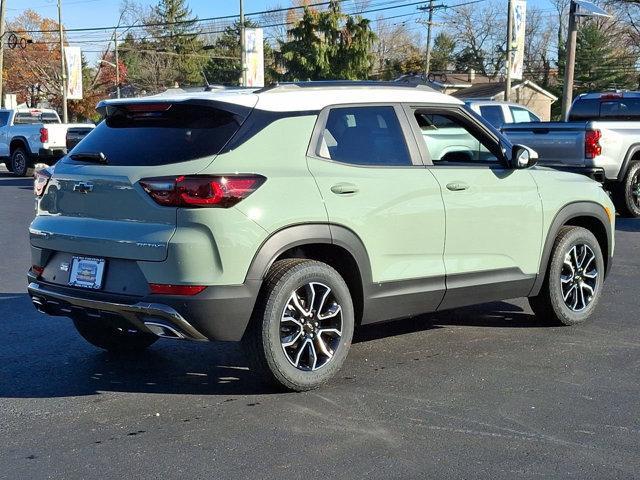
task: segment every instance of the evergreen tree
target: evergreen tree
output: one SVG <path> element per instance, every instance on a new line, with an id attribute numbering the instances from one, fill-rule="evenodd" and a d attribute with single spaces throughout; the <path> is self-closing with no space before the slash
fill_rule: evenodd
<path id="1" fill-rule="evenodd" d="M 577 42 L 574 90 L 576 94 L 588 91 L 600 91 L 608 89 L 615 89 L 634 88 L 637 84 L 635 73 L 635 65 L 637 58 L 630 50 L 620 46 L 615 37 L 611 35 L 603 28 L 599 28 L 598 23 L 590 22 L 580 28 Z"/>
<path id="2" fill-rule="evenodd" d="M 240 23 L 236 21 L 236 24 L 226 28 L 224 32 L 214 42 L 212 47 L 209 51 L 212 57 L 207 63 L 204 68 L 205 73 L 208 81 L 213 84 L 238 85 L 242 73 L 241 66 Z M 274 68 L 274 55 L 273 50 L 266 39 L 263 44 L 265 71 L 265 84 L 271 83 L 277 80 Z M 245 28 L 254 28 L 258 25 L 250 21 L 245 21 Z"/>
<path id="3" fill-rule="evenodd" d="M 435 38 L 431 58 L 430 70 L 434 72 L 444 72 L 449 70 L 454 66 L 455 60 L 454 51 L 456 46 L 455 39 L 450 35 L 444 32 L 441 32 Z"/>
<path id="4" fill-rule="evenodd" d="M 185 0 L 161 0 L 154 8 L 154 15 L 159 23 L 166 23 L 155 28 L 156 46 L 158 51 L 167 53 L 170 58 L 169 64 L 174 71 L 174 79 L 179 85 L 203 83 L 202 71 L 205 61 L 202 43 L 198 37 L 197 24 L 197 17 L 192 15 L 191 11 L 187 6 Z"/>
<path id="5" fill-rule="evenodd" d="M 286 78 L 292 80 L 367 79 L 373 67 L 373 61 L 371 50 L 375 36 L 371 29 L 369 20 L 359 17 L 352 17 L 341 12 L 339 1 L 332 0 L 327 10 L 319 11 L 305 8 L 303 17 L 288 33 L 289 40 L 280 43 L 282 62 L 286 70 Z"/>

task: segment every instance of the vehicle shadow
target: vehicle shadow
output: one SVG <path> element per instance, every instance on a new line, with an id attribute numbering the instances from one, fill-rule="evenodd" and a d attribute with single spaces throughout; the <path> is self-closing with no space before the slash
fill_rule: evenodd
<path id="1" fill-rule="evenodd" d="M 640 219 L 624 218 L 616 218 L 616 230 L 628 232 L 640 232 Z"/>
<path id="2" fill-rule="evenodd" d="M 215 342 L 207 343 L 173 341 L 161 339 L 142 354 L 115 355 L 104 352 L 86 343 L 75 331 L 70 320 L 62 317 L 48 318 L 34 311 L 27 294 L 21 293 L 11 294 L 0 294 L 0 314 L 6 333 L 0 340 L 0 398 L 41 398 L 94 395 L 103 391 L 196 395 L 236 396 L 283 393 L 279 389 L 266 385 L 250 371 L 242 349 L 238 343 Z M 355 335 L 354 344 L 454 325 L 497 327 L 538 327 L 534 317 L 521 312 L 519 308 L 501 301 L 479 307 L 416 317 L 407 320 L 360 327 Z"/>
<path id="3" fill-rule="evenodd" d="M 15 177 L 10 174 L 6 174 L 0 173 L 0 187 L 14 186 L 15 187 L 24 187 L 33 188 L 33 179 L 28 177 Z"/>
<path id="4" fill-rule="evenodd" d="M 353 343 L 363 342 L 412 333 L 449 326 L 491 327 L 498 328 L 534 328 L 542 326 L 540 320 L 530 313 L 525 313 L 521 307 L 505 302 L 493 302 L 485 304 L 417 316 L 409 319 L 405 319 L 371 325 L 365 325 L 358 328 L 355 333 Z"/>

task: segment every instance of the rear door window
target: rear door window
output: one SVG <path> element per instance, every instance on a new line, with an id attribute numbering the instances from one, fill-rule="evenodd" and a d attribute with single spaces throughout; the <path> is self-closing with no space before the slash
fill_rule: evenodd
<path id="1" fill-rule="evenodd" d="M 163 103 L 150 105 L 139 103 L 119 106 L 108 106 L 106 118 L 88 135 L 74 147 L 72 154 L 87 153 L 104 153 L 109 165 L 140 166 L 152 166 L 178 163 L 216 155 L 238 130 L 245 117 L 221 109 L 197 104 L 175 104 Z"/>
<path id="2" fill-rule="evenodd" d="M 486 106 L 480 106 L 480 110 L 481 116 L 487 120 L 490 124 L 497 128 L 501 128 L 505 122 L 501 105 L 488 105 Z"/>
<path id="3" fill-rule="evenodd" d="M 352 165 L 373 166 L 412 166 L 411 158 L 400 123 L 393 106 L 371 106 L 369 107 L 348 107 L 331 109 L 321 136 L 318 154 L 321 157 Z"/>

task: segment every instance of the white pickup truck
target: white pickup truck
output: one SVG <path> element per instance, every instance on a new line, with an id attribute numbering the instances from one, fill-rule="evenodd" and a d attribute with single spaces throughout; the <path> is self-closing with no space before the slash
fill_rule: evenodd
<path id="1" fill-rule="evenodd" d="M 62 124 L 58 115 L 55 110 L 45 109 L 4 109 L 0 111 L 0 164 L 5 163 L 7 169 L 17 176 L 29 176 L 33 174 L 33 168 L 36 163 L 52 164 L 67 153 L 68 149 L 76 143 L 94 128 L 94 124 Z"/>
<path id="2" fill-rule="evenodd" d="M 615 92 L 581 94 L 576 98 L 570 110 L 567 122 L 540 122 L 505 124 L 500 130 L 515 144 L 523 144 L 535 150 L 539 156 L 538 165 L 585 174 L 604 184 L 605 188 L 610 191 L 618 212 L 622 215 L 632 217 L 640 217 L 640 92 Z"/>

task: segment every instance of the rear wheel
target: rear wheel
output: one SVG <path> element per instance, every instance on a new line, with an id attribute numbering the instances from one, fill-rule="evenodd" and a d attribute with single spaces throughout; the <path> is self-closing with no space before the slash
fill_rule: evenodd
<path id="1" fill-rule="evenodd" d="M 538 296 L 529 298 L 529 302 L 533 311 L 540 319 L 553 324 L 572 325 L 584 322 L 591 316 L 599 300 L 604 280 L 604 261 L 600 246 L 594 235 L 587 229 L 575 226 L 564 226 L 560 231 L 555 241 L 545 279 L 541 290 Z"/>
<path id="2" fill-rule="evenodd" d="M 18 147 L 12 152 L 10 161 L 11 165 L 10 170 L 17 176 L 24 177 L 33 176 L 34 170 L 32 161 L 29 157 L 24 148 Z"/>
<path id="3" fill-rule="evenodd" d="M 87 341 L 95 346 L 111 352 L 132 352 L 144 350 L 156 341 L 158 337 L 152 334 L 135 330 L 120 328 L 107 324 L 103 323 L 98 319 L 75 318 L 73 322 L 79 334 Z"/>
<path id="4" fill-rule="evenodd" d="M 616 185 L 613 192 L 613 197 L 617 210 L 622 216 L 629 217 L 640 217 L 640 162 L 634 161 L 630 165 L 624 180 Z"/>
<path id="5" fill-rule="evenodd" d="M 12 165 L 11 158 L 9 157 L 3 162 L 5 165 L 6 169 L 10 172 L 12 172 Z"/>
<path id="6" fill-rule="evenodd" d="M 342 277 L 330 266 L 321 262 L 303 259 L 284 259 L 274 263 L 266 278 L 248 330 L 243 341 L 254 371 L 264 379 L 291 390 L 301 391 L 317 388 L 336 374 L 343 364 L 351 344 L 354 326 L 354 310 L 349 290 Z"/>

